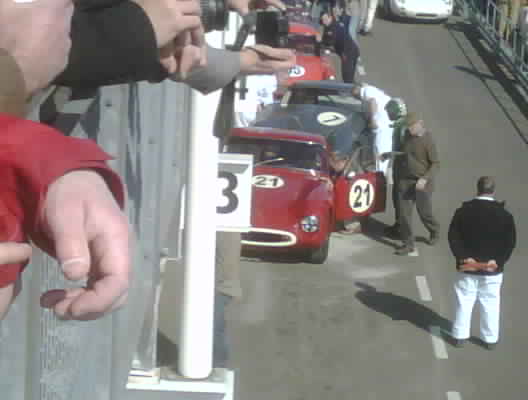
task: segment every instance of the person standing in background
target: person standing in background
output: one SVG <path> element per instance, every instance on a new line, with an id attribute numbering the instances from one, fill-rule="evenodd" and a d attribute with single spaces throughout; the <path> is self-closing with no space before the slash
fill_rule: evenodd
<path id="1" fill-rule="evenodd" d="M 474 305 L 477 300 L 480 307 L 480 334 L 486 349 L 493 350 L 499 339 L 500 311 L 500 291 L 502 286 L 504 266 L 511 256 L 516 244 L 516 230 L 513 216 L 504 207 L 504 202 L 495 201 L 495 182 L 493 178 L 488 176 L 482 176 L 477 183 L 477 197 L 469 201 L 464 202 L 462 206 L 456 210 L 449 227 L 448 238 L 450 248 L 456 260 L 457 275 L 455 279 L 454 288 L 456 299 L 456 313 L 451 333 L 456 347 L 461 347 L 470 336 L 471 318 Z M 483 264 L 481 268 L 468 270 L 464 267 L 474 265 L 478 262 Z"/>
<path id="2" fill-rule="evenodd" d="M 364 35 L 369 35 L 372 33 L 372 29 L 373 23 L 376 13 L 378 6 L 378 0 L 368 0 L 368 3 L 364 20 L 363 24 L 362 24 L 360 32 Z"/>
<path id="3" fill-rule="evenodd" d="M 397 157 L 394 167 L 395 172 L 398 176 L 397 188 L 399 213 L 403 245 L 395 251 L 397 255 L 416 256 L 414 235 L 412 225 L 412 216 L 414 205 L 422 222 L 430 234 L 428 245 L 435 245 L 439 238 L 439 224 L 432 211 L 432 196 L 434 188 L 434 179 L 440 164 L 436 147 L 431 134 L 425 127 L 423 120 L 415 113 L 409 112 L 406 117 L 407 132 L 402 143 L 401 150 L 404 154 Z"/>

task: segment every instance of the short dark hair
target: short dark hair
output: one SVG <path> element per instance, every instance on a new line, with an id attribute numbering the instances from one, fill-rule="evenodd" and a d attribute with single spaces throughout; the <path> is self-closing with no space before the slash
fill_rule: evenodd
<path id="1" fill-rule="evenodd" d="M 488 176 L 483 176 L 478 179 L 477 186 L 477 191 L 478 195 L 493 194 L 495 191 L 495 181 L 492 177 Z"/>

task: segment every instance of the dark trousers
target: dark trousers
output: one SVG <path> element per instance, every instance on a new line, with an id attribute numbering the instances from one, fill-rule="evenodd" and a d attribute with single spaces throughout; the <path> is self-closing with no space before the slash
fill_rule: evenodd
<path id="1" fill-rule="evenodd" d="M 395 216 L 395 222 L 394 226 L 399 230 L 401 227 L 401 220 L 400 211 L 399 200 L 398 181 L 394 180 L 392 187 L 392 199 Z"/>
<path id="2" fill-rule="evenodd" d="M 344 51 L 340 54 L 341 58 L 341 70 L 342 74 L 343 82 L 348 83 L 354 83 L 355 81 L 356 68 L 358 59 L 360 54 L 359 48 L 356 42 L 349 37 L 347 34 L 344 40 Z"/>
<path id="3" fill-rule="evenodd" d="M 399 213 L 402 239 L 405 245 L 410 247 L 414 247 L 414 236 L 412 228 L 412 219 L 414 206 L 416 206 L 418 214 L 422 222 L 430 234 L 439 234 L 439 224 L 433 215 L 432 210 L 432 190 L 427 188 L 424 191 L 416 190 L 415 186 L 417 181 L 405 179 L 397 182 L 398 190 L 398 197 L 397 201 L 399 209 Z"/>

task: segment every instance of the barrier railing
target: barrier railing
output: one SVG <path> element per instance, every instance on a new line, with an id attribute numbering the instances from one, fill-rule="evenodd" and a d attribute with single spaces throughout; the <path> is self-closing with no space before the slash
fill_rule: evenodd
<path id="1" fill-rule="evenodd" d="M 124 179 L 127 187 L 127 214 L 135 236 L 133 259 L 134 272 L 127 307 L 98 321 L 82 322 L 59 320 L 50 312 L 39 307 L 39 295 L 50 288 L 66 287 L 72 284 L 64 280 L 55 261 L 37 251 L 23 276 L 23 289 L 5 320 L 0 323 L 0 397 L 4 400 L 120 400 L 126 398 L 125 389 L 131 367 L 150 369 L 155 367 L 156 341 L 156 321 L 150 321 L 155 302 L 156 288 L 159 284 L 161 248 L 169 247 L 170 256 L 178 257 L 179 236 L 167 241 L 168 223 L 178 223 L 181 189 L 186 179 L 187 145 L 190 116 L 190 89 L 181 84 L 165 82 L 159 85 L 143 83 L 110 87 L 89 93 L 70 93 L 70 89 L 62 88 L 45 94 L 44 101 L 35 102 L 30 118 L 50 121 L 65 134 L 94 139 L 109 153 L 117 158 L 111 164 Z"/>
<path id="2" fill-rule="evenodd" d="M 463 11 L 466 17 L 472 21 L 489 44 L 491 49 L 497 53 L 510 68 L 521 85 L 528 90 L 528 6 L 521 6 L 516 10 L 514 5 L 509 5 L 510 2 L 497 0 L 458 0 L 458 4 Z"/>

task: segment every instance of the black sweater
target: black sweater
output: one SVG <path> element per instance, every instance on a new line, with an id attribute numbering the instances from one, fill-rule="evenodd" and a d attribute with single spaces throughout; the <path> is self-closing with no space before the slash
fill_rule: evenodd
<path id="1" fill-rule="evenodd" d="M 108 0 L 93 0 L 80 2 L 75 6 L 71 29 L 72 47 L 70 53 L 68 66 L 56 79 L 54 83 L 65 86 L 91 88 L 106 85 L 111 85 L 146 80 L 158 82 L 166 78 L 168 74 L 159 61 L 160 57 L 153 26 L 142 8 L 132 1 Z M 91 7 L 82 7 L 86 3 Z"/>
<path id="2" fill-rule="evenodd" d="M 466 272 L 471 274 L 488 275 L 493 275 L 503 272 L 506 261 L 510 258 L 516 243 L 516 231 L 513 217 L 504 207 L 504 203 L 483 199 L 476 198 L 463 204 L 455 213 L 449 227 L 448 238 L 451 250 L 457 261 L 457 268 L 461 260 L 471 257 L 480 262 L 486 262 L 492 259 L 496 260 L 498 267 L 497 271 L 489 272 L 484 271 Z"/>

